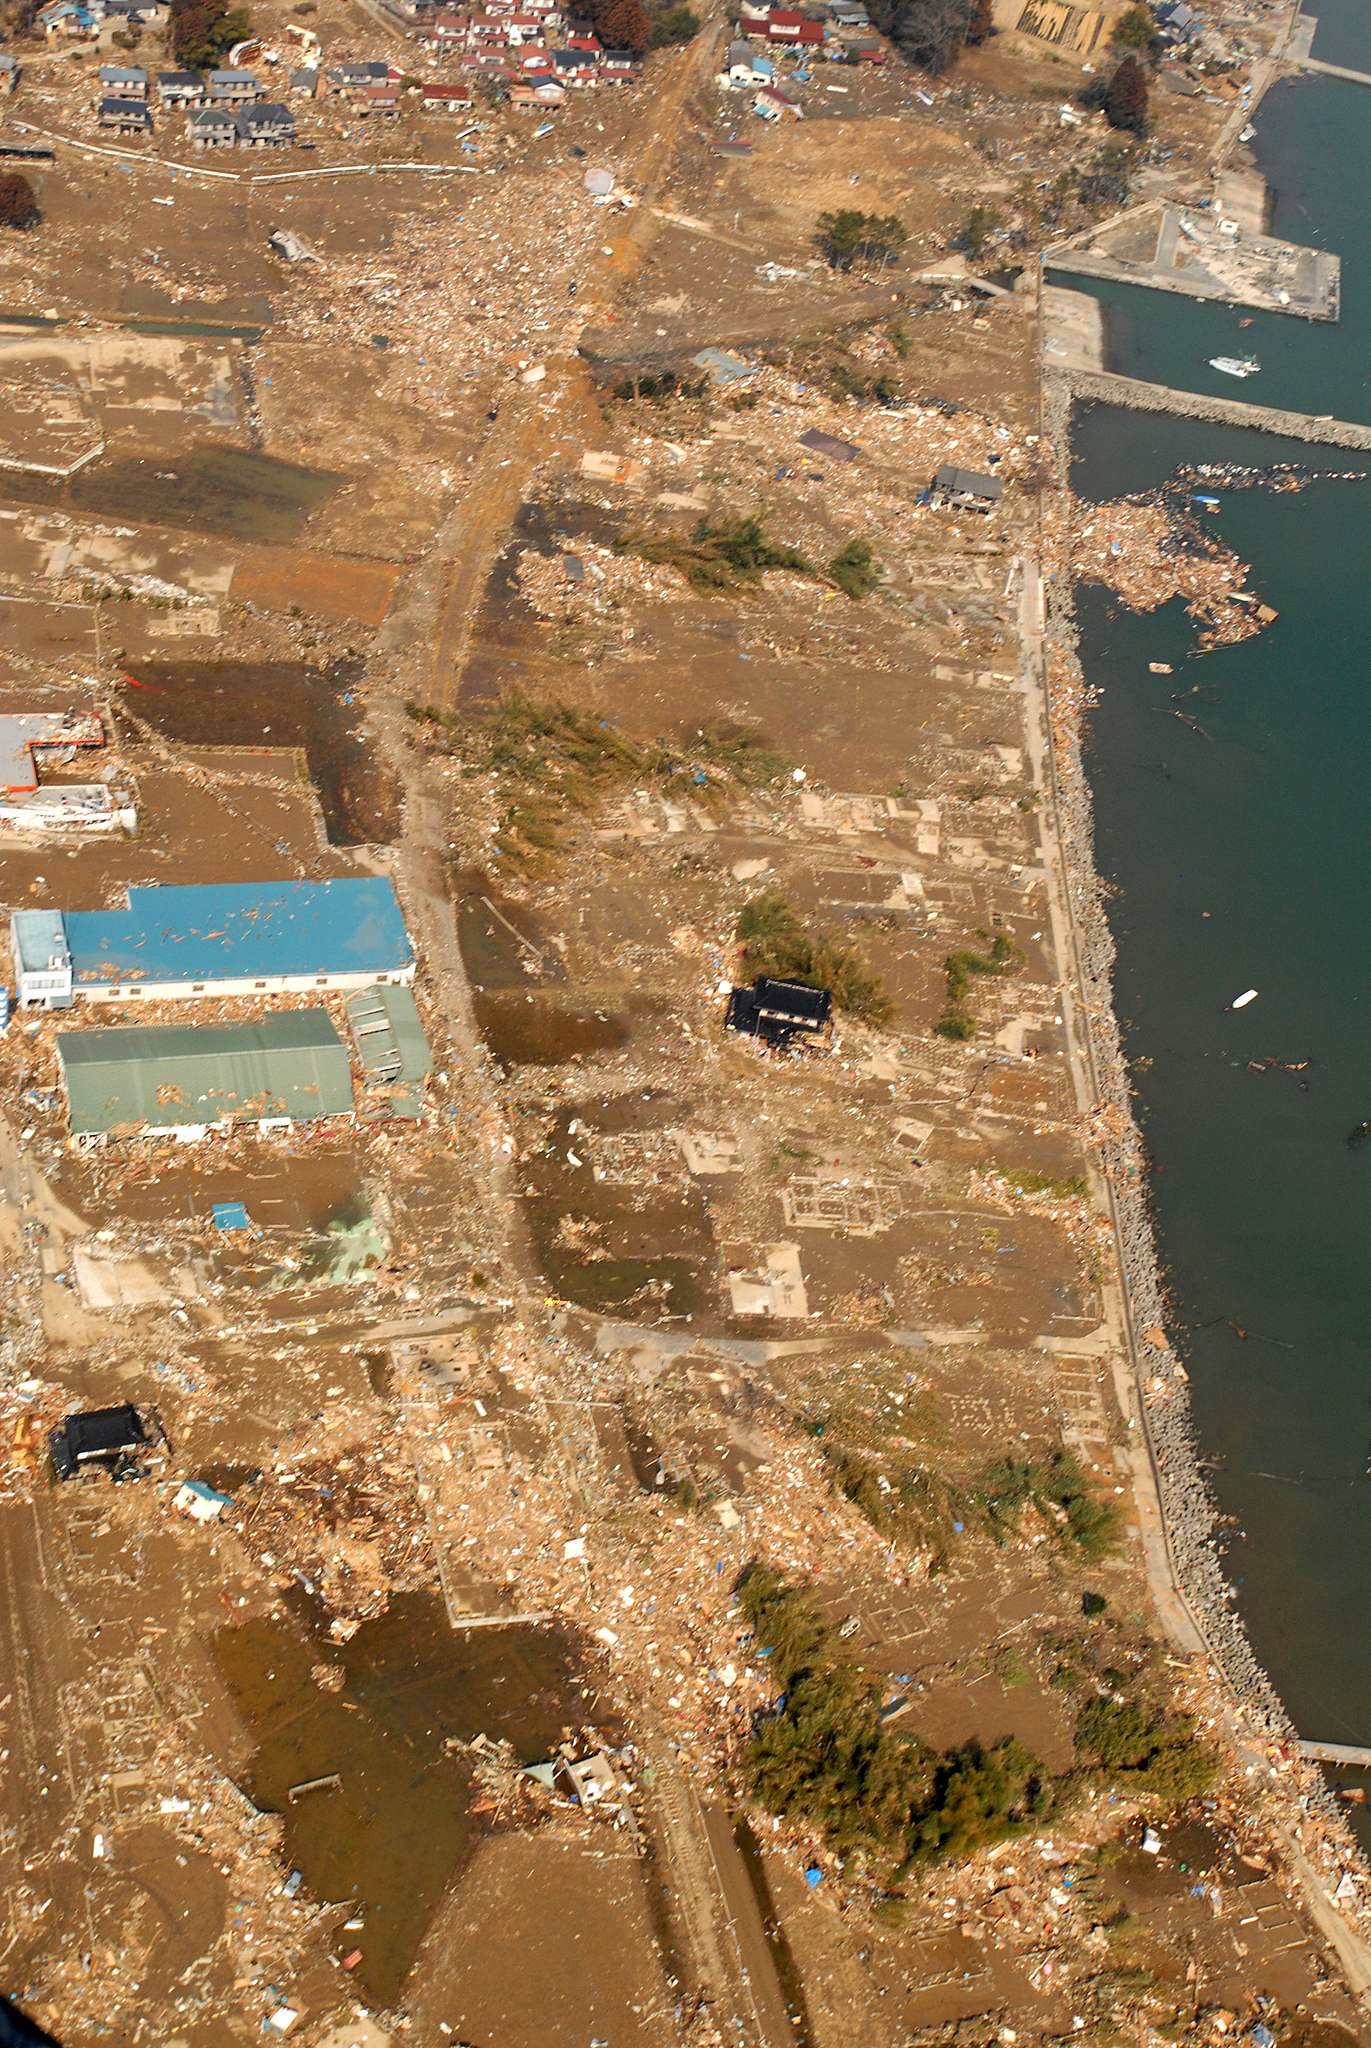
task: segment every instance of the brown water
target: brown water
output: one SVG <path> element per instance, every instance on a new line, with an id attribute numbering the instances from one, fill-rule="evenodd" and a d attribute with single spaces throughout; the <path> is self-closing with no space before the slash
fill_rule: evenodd
<path id="1" fill-rule="evenodd" d="M 205 443 L 175 457 L 129 458 L 99 463 L 62 482 L 14 472 L 5 476 L 5 497 L 58 506 L 70 511 L 262 543 L 279 543 L 297 540 L 313 507 L 334 493 L 345 479 L 242 450 Z"/>
<path id="2" fill-rule="evenodd" d="M 484 991 L 529 990 L 531 982 L 564 982 L 565 972 L 559 955 L 526 907 L 503 894 L 495 883 L 481 869 L 463 868 L 452 873 L 450 888 L 457 915 L 459 941 L 466 970 L 474 988 Z"/>
<path id="3" fill-rule="evenodd" d="M 432 1914 L 480 1828 L 470 1813 L 466 1762 L 444 1750 L 445 1739 L 469 1740 L 479 1733 L 510 1741 L 522 1762 L 549 1756 L 567 1726 L 581 1719 L 569 1639 L 556 1630 L 529 1627 L 453 1632 L 436 1595 L 397 1596 L 386 1615 L 364 1624 L 348 1645 L 333 1645 L 318 1622 L 263 1618 L 220 1631 L 214 1651 L 235 1705 L 257 1743 L 246 1787 L 257 1806 L 285 1817 L 285 1863 L 300 1870 L 312 1898 L 351 1907 L 342 1917 L 363 1925 L 336 1933 L 337 1952 L 363 1951 L 353 1977 L 361 1991 L 382 2006 L 395 2003 Z M 326 1692 L 311 1674 L 321 1662 L 343 1667 L 343 1690 Z M 288 1798 L 290 1787 L 337 1773 L 341 1785 Z"/>
<path id="4" fill-rule="evenodd" d="M 398 791 L 392 774 L 381 766 L 362 731 L 359 663 L 334 663 L 325 668 L 302 662 L 225 662 L 188 660 L 138 663 L 135 679 L 142 687 L 129 694 L 130 709 L 167 738 L 191 746 L 251 746 L 265 739 L 274 747 L 302 748 L 322 807 L 329 840 L 336 845 L 391 843 L 398 829 Z"/>
<path id="5" fill-rule="evenodd" d="M 628 1018 L 619 1013 L 574 1008 L 546 995 L 534 993 L 476 993 L 474 1006 L 478 1025 L 493 1055 L 505 1066 L 566 1064 L 580 1055 L 618 1050 L 627 1044 L 630 1034 Z"/>

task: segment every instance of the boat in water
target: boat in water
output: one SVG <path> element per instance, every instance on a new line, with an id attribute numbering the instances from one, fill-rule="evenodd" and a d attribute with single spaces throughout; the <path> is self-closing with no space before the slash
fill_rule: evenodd
<path id="1" fill-rule="evenodd" d="M 1258 373 L 1261 366 L 1253 356 L 1236 357 L 1220 356 L 1209 359 L 1209 366 L 1223 373 L 1240 378 L 1246 378 Z"/>

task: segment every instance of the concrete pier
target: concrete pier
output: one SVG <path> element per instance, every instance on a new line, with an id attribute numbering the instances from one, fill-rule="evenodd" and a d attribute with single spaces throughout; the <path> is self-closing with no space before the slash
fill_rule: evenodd
<path id="1" fill-rule="evenodd" d="M 1371 74 L 1353 69 L 1310 58 L 1304 58 L 1301 68 L 1308 72 L 1340 79 L 1364 85 L 1371 86 Z"/>
<path id="2" fill-rule="evenodd" d="M 1275 434 L 1312 443 L 1371 451 L 1371 424 L 1347 422 L 1248 403 L 1240 400 L 1176 390 L 1103 371 L 1080 368 L 1060 368 L 1050 361 L 1045 363 L 1045 381 L 1059 383 L 1075 400 L 1094 401 L 1150 412 L 1163 412 L 1204 421 Z"/>
<path id="3" fill-rule="evenodd" d="M 1323 1743 L 1301 1739 L 1297 1746 L 1300 1755 L 1309 1761 L 1364 1768 L 1371 1768 L 1371 1746 Z"/>
<path id="4" fill-rule="evenodd" d="M 1340 312 L 1340 259 L 1332 252 L 1302 246 L 1250 230 L 1254 212 L 1245 179 L 1237 178 L 1240 219 L 1229 219 L 1216 207 L 1188 207 L 1166 201 L 1147 202 L 1044 251 L 1044 271 L 1095 277 L 1198 298 L 1320 321 L 1337 322 Z"/>

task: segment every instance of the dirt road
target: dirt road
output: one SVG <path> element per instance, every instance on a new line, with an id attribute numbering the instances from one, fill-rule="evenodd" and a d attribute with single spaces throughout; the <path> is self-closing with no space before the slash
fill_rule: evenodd
<path id="1" fill-rule="evenodd" d="M 562 287 L 571 308 L 574 287 L 576 312 L 546 360 L 546 379 L 531 387 L 514 386 L 482 451 L 470 489 L 460 510 L 457 543 L 448 561 L 447 578 L 424 696 L 444 713 L 456 707 L 473 626 L 483 590 L 522 501 L 530 471 L 539 453 L 583 445 L 594 415 L 575 345 L 584 328 L 601 322 L 636 269 L 638 247 L 652 229 L 650 208 L 670 161 L 691 94 L 707 72 L 722 25 L 707 23 L 679 56 L 662 91 L 643 101 L 625 180 L 638 185 L 642 195 L 631 235 L 608 242 L 587 277 L 564 272 Z"/>

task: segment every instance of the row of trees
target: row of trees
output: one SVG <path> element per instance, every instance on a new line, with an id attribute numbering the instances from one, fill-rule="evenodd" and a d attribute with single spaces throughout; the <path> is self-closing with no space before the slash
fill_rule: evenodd
<path id="1" fill-rule="evenodd" d="M 171 0 L 170 32 L 173 56 L 178 65 L 193 69 L 211 68 L 221 64 L 232 46 L 251 35 L 250 20 L 245 8 L 228 8 L 225 0 Z"/>
<path id="2" fill-rule="evenodd" d="M 907 229 L 897 215 L 884 216 L 852 209 L 842 209 L 824 213 L 817 221 L 816 240 L 830 267 L 848 273 L 858 261 L 885 268 L 900 254 L 907 240 Z"/>

